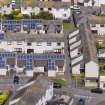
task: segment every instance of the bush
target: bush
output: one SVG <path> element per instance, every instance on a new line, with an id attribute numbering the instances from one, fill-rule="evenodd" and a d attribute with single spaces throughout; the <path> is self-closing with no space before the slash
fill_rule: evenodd
<path id="1" fill-rule="evenodd" d="M 16 15 L 20 14 L 21 12 L 21 10 L 13 10 L 11 13 L 11 14 Z"/>
<path id="2" fill-rule="evenodd" d="M 0 94 L 0 105 L 4 105 L 5 101 L 8 99 L 9 95 L 9 91 L 8 90 L 4 90 L 2 94 L 1 96 Z"/>
<path id="3" fill-rule="evenodd" d="M 51 13 L 47 12 L 40 12 L 40 13 L 36 15 L 34 14 L 31 15 L 31 18 L 34 19 L 39 19 L 52 20 L 53 19 L 53 15 Z"/>
<path id="4" fill-rule="evenodd" d="M 23 16 L 20 12 L 18 15 L 14 15 L 13 18 L 13 19 L 18 20 L 23 18 Z"/>
<path id="5" fill-rule="evenodd" d="M 30 16 L 27 14 L 23 14 L 23 19 L 30 19 Z"/>
<path id="6" fill-rule="evenodd" d="M 66 81 L 62 79 L 54 79 L 53 82 L 56 83 L 63 85 L 67 84 L 66 83 Z"/>

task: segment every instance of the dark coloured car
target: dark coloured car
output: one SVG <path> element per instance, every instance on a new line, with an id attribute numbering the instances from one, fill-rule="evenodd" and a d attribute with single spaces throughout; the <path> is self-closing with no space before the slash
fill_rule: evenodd
<path id="1" fill-rule="evenodd" d="M 13 80 L 14 84 L 19 84 L 19 76 L 14 76 L 14 82 Z"/>
<path id="2" fill-rule="evenodd" d="M 91 92 L 94 93 L 102 94 L 103 92 L 104 91 L 100 88 L 94 88 L 96 89 L 91 89 Z"/>
<path id="3" fill-rule="evenodd" d="M 62 87 L 62 85 L 58 83 L 53 83 L 53 88 L 57 88 L 57 89 Z"/>
<path id="4" fill-rule="evenodd" d="M 78 105 L 85 105 L 85 99 L 84 98 L 80 98 L 77 104 Z"/>

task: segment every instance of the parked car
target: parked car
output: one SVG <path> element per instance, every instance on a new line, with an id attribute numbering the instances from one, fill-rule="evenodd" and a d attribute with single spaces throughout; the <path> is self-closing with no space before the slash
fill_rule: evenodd
<path id="1" fill-rule="evenodd" d="M 14 84 L 19 84 L 19 76 L 14 76 L 14 81 L 13 79 Z"/>
<path id="2" fill-rule="evenodd" d="M 91 93 L 95 93 L 102 94 L 103 92 L 104 91 L 100 88 L 94 88 L 96 89 L 91 89 Z"/>
<path id="3" fill-rule="evenodd" d="M 57 88 L 58 89 L 62 87 L 62 85 L 58 83 L 53 82 L 55 83 L 53 83 L 53 88 Z"/>
<path id="4" fill-rule="evenodd" d="M 80 98 L 77 104 L 78 105 L 85 105 L 85 99 L 84 98 Z"/>

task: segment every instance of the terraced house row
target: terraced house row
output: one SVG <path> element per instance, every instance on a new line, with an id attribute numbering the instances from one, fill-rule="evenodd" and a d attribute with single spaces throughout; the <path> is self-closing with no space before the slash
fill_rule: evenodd
<path id="1" fill-rule="evenodd" d="M 64 44 L 64 38 L 62 22 L 58 20 L 59 21 L 52 21 L 54 20 L 48 21 L 43 21 L 41 24 L 39 20 L 40 25 L 36 23 L 39 21 L 35 20 L 31 20 L 27 26 L 30 26 L 31 23 L 35 22 L 35 28 L 30 27 L 29 31 L 27 33 L 27 30 L 22 30 L 15 31 L 11 29 L 12 30 L 3 31 L 3 29 L 0 33 L 0 75 L 7 75 L 11 70 L 16 72 L 19 73 L 23 73 L 25 72 L 27 76 L 34 76 L 32 75 L 36 72 L 39 72 L 44 73 L 45 71 L 48 75 L 49 76 L 56 76 L 56 74 L 60 74 L 64 73 L 65 69 L 65 63 Z M 10 24 L 12 24 L 9 27 L 9 23 L 7 24 L 9 28 L 15 24 L 11 19 Z"/>

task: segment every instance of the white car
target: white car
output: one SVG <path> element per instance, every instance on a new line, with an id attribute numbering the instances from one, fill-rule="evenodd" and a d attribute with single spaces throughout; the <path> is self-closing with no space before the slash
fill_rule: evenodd
<path id="1" fill-rule="evenodd" d="M 76 10 L 80 10 L 80 7 L 76 5 L 72 5 L 74 6 L 70 6 L 71 9 Z"/>

